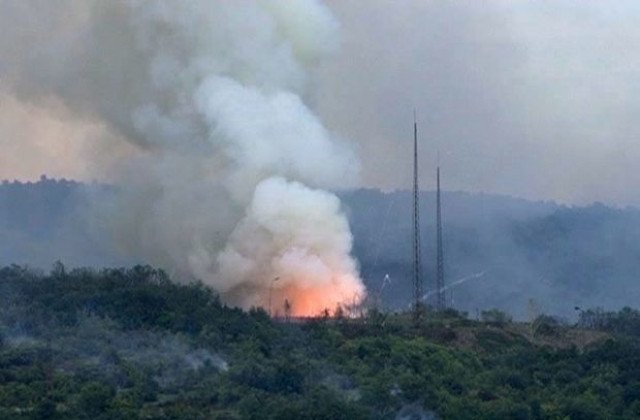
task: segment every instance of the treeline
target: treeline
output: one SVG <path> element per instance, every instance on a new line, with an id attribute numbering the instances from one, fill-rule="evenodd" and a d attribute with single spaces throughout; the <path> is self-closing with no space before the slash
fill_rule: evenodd
<path id="1" fill-rule="evenodd" d="M 48 275 L 18 266 L 0 268 L 0 419 L 402 419 L 417 416 L 456 419 L 629 419 L 640 417 L 640 341 L 623 330 L 585 347 L 536 345 L 513 322 L 495 312 L 484 312 L 485 322 L 472 321 L 454 311 L 431 316 L 417 329 L 407 314 L 392 315 L 378 312 L 359 320 L 322 318 L 301 322 L 273 322 L 263 310 L 242 311 L 224 306 L 212 290 L 200 284 L 179 285 L 171 281 L 163 271 L 144 266 L 127 269 L 68 269 L 58 263 Z M 556 325 L 554 334 L 570 336 L 577 327 Z"/>
<path id="2" fill-rule="evenodd" d="M 614 333 L 640 337 L 640 311 L 628 307 L 624 307 L 619 311 L 606 311 L 601 308 L 585 310 L 580 312 L 578 325 L 584 328 L 596 329 Z"/>

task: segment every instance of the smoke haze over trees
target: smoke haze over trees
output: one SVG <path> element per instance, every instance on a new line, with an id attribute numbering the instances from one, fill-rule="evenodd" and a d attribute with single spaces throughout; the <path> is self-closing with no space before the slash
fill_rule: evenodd
<path id="1" fill-rule="evenodd" d="M 479 310 L 497 307 L 523 320 L 543 312 L 575 319 L 575 307 L 616 309 L 637 303 L 637 273 L 640 268 L 640 211 L 633 209 L 613 209 L 600 204 L 584 207 L 564 207 L 551 202 L 534 202 L 503 196 L 445 192 L 443 196 L 446 284 L 464 280 L 447 291 L 447 300 L 454 299 L 454 307 L 474 315 Z M 0 231 L 4 240 L 0 244 L 0 264 L 18 263 L 47 269 L 58 259 L 71 266 L 116 266 L 145 263 L 144 255 L 124 254 L 114 245 L 106 228 L 85 217 L 90 199 L 107 205 L 115 193 L 113 187 L 44 179 L 37 183 L 25 184 L 7 182 L 0 186 Z M 382 193 L 375 190 L 355 190 L 340 193 L 354 236 L 354 254 L 372 298 L 377 297 L 387 273 L 391 281 L 382 288 L 381 296 L 385 308 L 392 310 L 407 309 L 411 298 L 411 205 L 409 192 Z M 422 197 L 423 227 L 423 259 L 427 292 L 433 287 L 435 255 L 434 193 L 424 192 Z"/>

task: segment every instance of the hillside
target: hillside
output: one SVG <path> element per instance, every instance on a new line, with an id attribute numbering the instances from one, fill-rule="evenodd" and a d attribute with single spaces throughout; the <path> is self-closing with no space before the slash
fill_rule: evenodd
<path id="1" fill-rule="evenodd" d="M 632 419 L 640 415 L 640 339 L 640 313 L 600 314 L 595 319 L 617 322 L 597 326 L 625 325 L 630 328 L 623 335 L 616 330 L 601 332 L 562 325 L 541 317 L 533 327 L 514 323 L 497 311 L 484 312 L 481 322 L 469 320 L 453 312 L 430 318 L 417 330 L 405 315 L 373 315 L 366 319 L 317 319 L 297 322 L 271 321 L 263 310 L 244 312 L 223 306 L 212 291 L 201 285 L 179 285 L 169 280 L 163 272 L 147 267 L 102 270 L 78 269 L 69 272 L 60 264 L 49 274 L 40 274 L 15 266 L 0 269 L 0 419 L 408 419 L 412 418 L 473 419 Z"/>
<path id="2" fill-rule="evenodd" d="M 443 198 L 446 284 L 453 285 L 447 292 L 447 299 L 455 308 L 473 315 L 482 310 L 498 308 L 521 320 L 529 320 L 534 313 L 550 313 L 575 321 L 577 314 L 574 307 L 601 307 L 611 311 L 634 305 L 640 300 L 640 290 L 636 286 L 640 264 L 640 211 L 632 208 L 615 209 L 598 204 L 586 207 L 567 207 L 548 202 L 534 202 L 510 197 L 445 191 Z M 125 252 L 116 246 L 103 220 L 90 210 L 107 206 L 117 190 L 104 186 L 43 178 L 37 183 L 3 183 L 0 188 L 0 264 L 18 264 L 47 269 L 58 259 L 69 266 L 129 266 L 149 263 L 143 256 Z M 354 253 L 370 295 L 380 299 L 387 310 L 403 310 L 411 300 L 410 274 L 411 260 L 411 195 L 407 192 L 383 193 L 377 190 L 356 190 L 339 193 L 354 236 Z M 432 287 L 435 260 L 434 193 L 424 191 L 421 196 L 423 264 L 427 291 Z M 388 273 L 390 281 L 383 286 L 383 280 Z"/>
<path id="3" fill-rule="evenodd" d="M 640 211 L 634 208 L 614 209 L 598 203 L 585 207 L 567 207 L 548 202 L 534 202 L 510 197 L 445 191 L 442 196 L 444 227 L 445 283 L 454 286 L 447 290 L 447 300 L 457 309 L 471 313 L 488 308 L 499 308 L 522 320 L 529 320 L 533 313 L 545 312 L 576 320 L 575 307 L 602 307 L 616 310 L 628 305 L 633 306 L 640 298 L 640 289 L 636 287 L 640 267 Z M 407 192 L 382 193 L 374 190 L 361 190 L 342 194 L 354 235 L 355 251 L 370 292 L 379 293 L 386 273 L 392 281 L 381 290 L 381 296 L 388 308 L 405 308 L 411 297 L 411 195 Z M 423 192 L 421 196 L 422 258 L 427 290 L 433 287 L 435 272 L 435 193 Z"/>

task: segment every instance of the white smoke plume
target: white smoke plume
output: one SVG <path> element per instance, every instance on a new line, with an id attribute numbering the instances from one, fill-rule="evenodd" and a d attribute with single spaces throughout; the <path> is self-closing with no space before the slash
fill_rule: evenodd
<path id="1" fill-rule="evenodd" d="M 336 196 L 323 190 L 343 187 L 356 180 L 359 165 L 352 150 L 328 131 L 305 103 L 313 69 L 338 46 L 338 25 L 326 6 L 315 0 L 265 0 L 253 2 L 197 0 L 181 2 L 172 0 L 56 1 L 0 2 L 0 21 L 10 34 L 0 41 L 0 88 L 26 103 L 34 103 L 45 108 L 51 101 L 79 120 L 97 123 L 105 128 L 97 149 L 106 156 L 123 156 L 111 176 L 121 188 L 116 200 L 108 205 L 99 203 L 93 213 L 97 222 L 107 225 L 124 252 L 186 276 L 196 277 L 215 287 L 227 302 L 245 307 L 274 305 L 280 309 L 285 299 L 291 301 L 293 314 L 311 315 L 344 302 L 362 299 L 364 289 L 351 253 L 352 237 Z"/>

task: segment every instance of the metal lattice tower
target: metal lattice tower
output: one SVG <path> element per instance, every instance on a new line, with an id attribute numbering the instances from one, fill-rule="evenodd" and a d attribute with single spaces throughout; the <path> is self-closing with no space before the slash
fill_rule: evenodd
<path id="1" fill-rule="evenodd" d="M 423 297 L 423 284 L 421 276 L 421 258 L 420 239 L 419 206 L 418 164 L 417 128 L 417 125 L 414 112 L 414 147 L 413 200 L 413 246 L 414 250 L 413 267 L 414 311 L 414 317 L 417 322 L 421 321 L 423 309 L 422 301 Z"/>
<path id="2" fill-rule="evenodd" d="M 436 310 L 443 310 L 446 308 L 446 304 L 444 278 L 444 256 L 443 249 L 442 228 L 441 205 L 440 174 L 440 168 L 438 165 L 437 170 L 437 253 L 436 276 Z"/>

